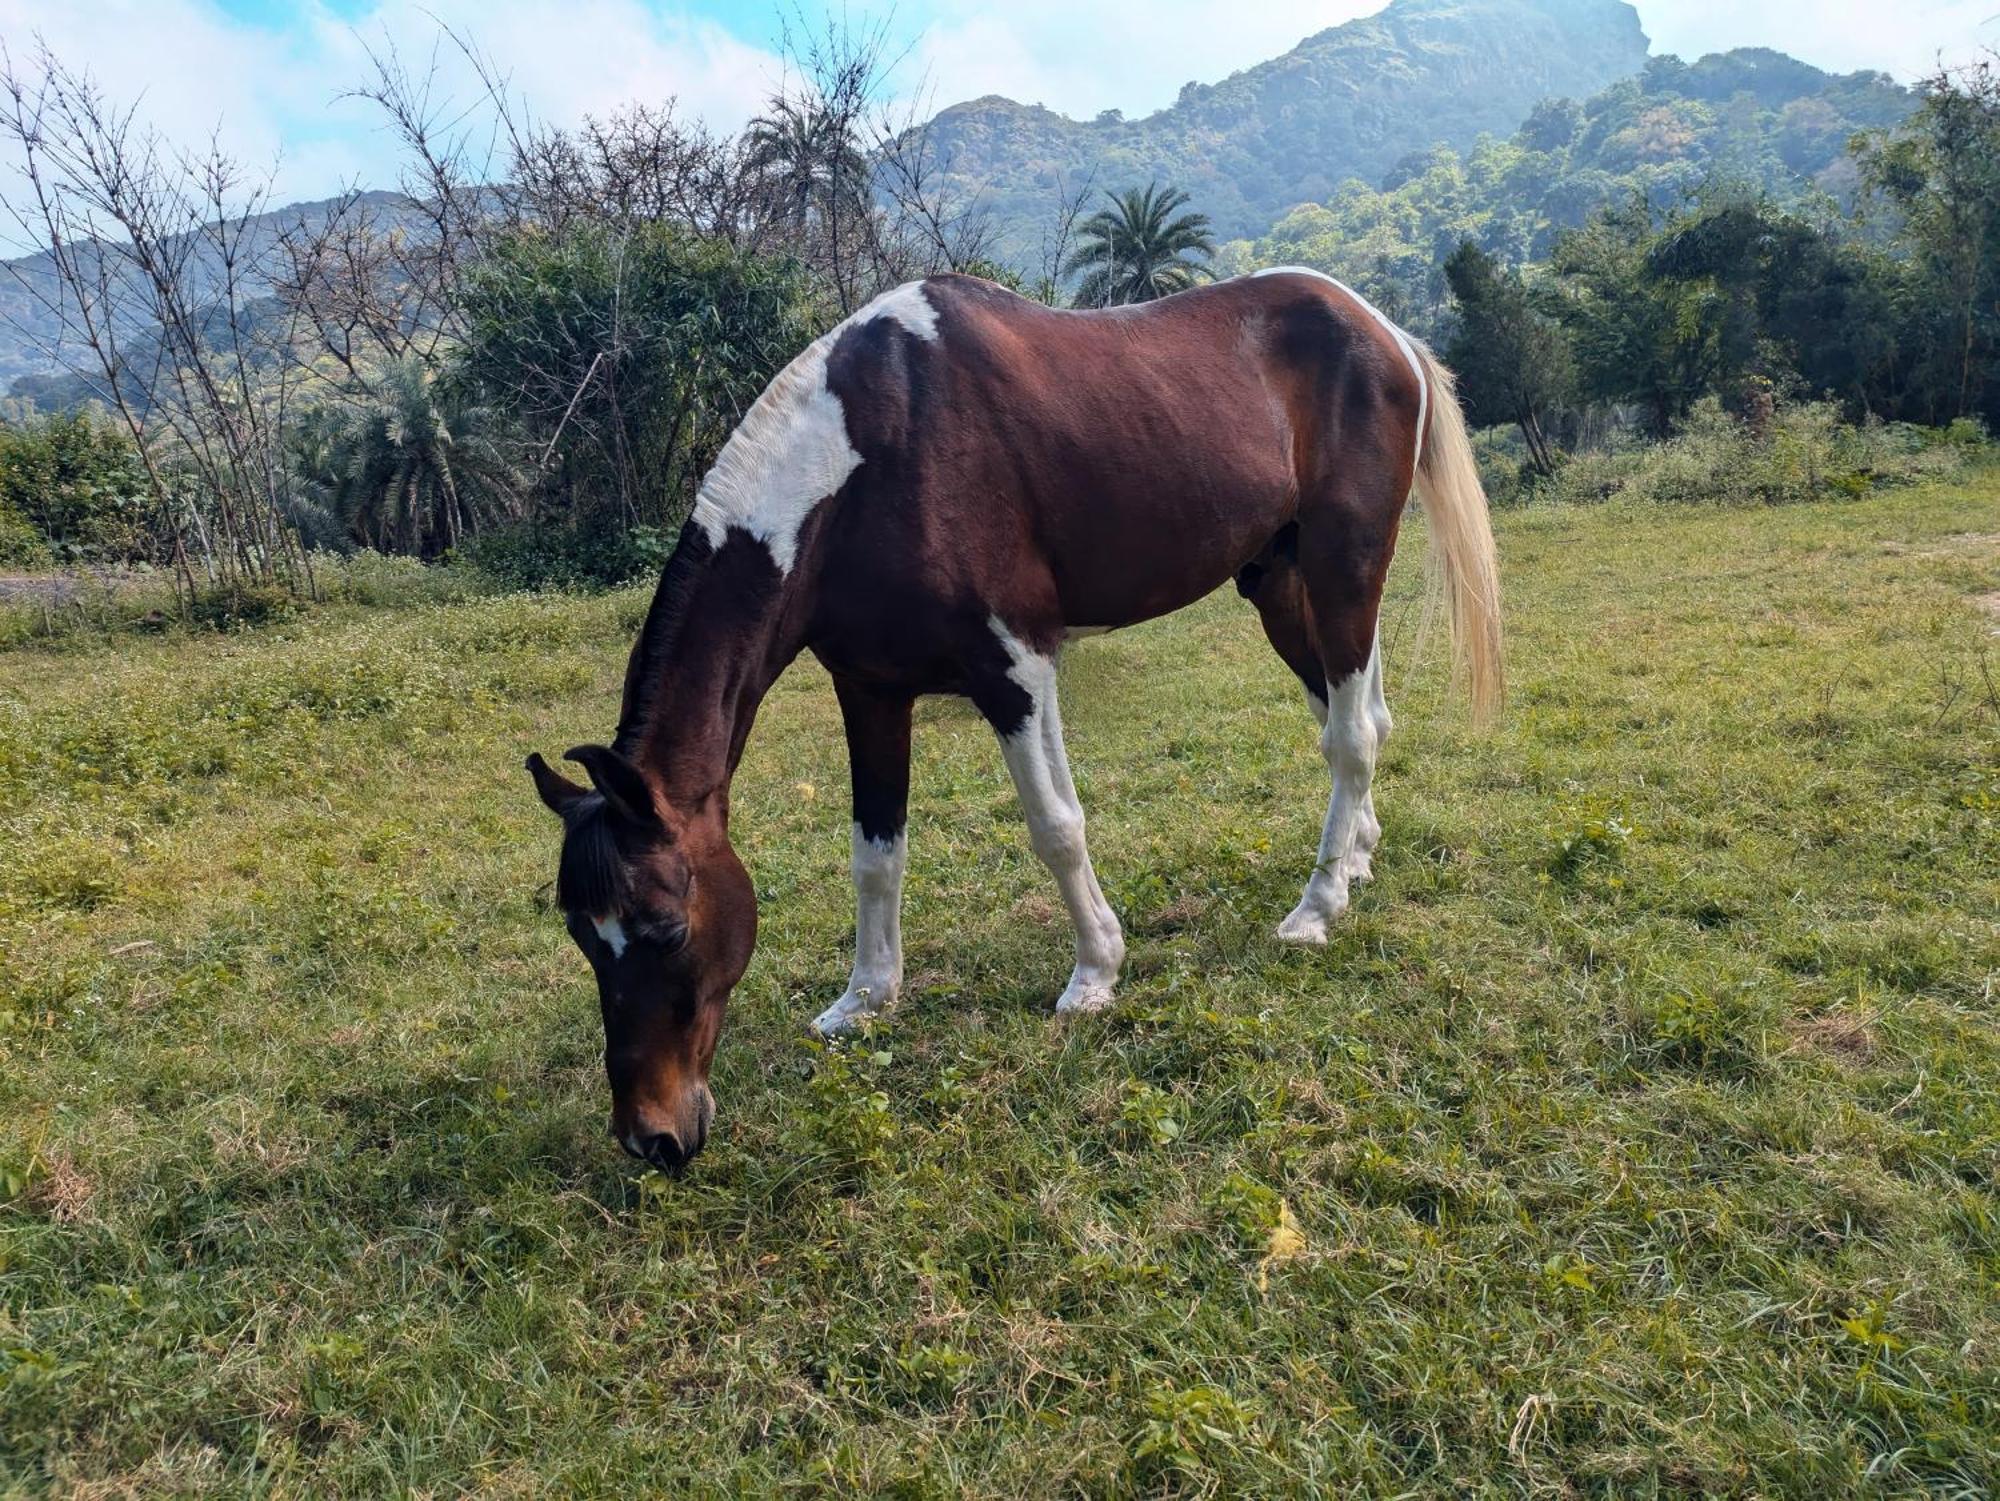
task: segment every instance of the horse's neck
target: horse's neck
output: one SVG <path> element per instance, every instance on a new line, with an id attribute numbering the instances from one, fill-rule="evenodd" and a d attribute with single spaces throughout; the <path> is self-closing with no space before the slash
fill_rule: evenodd
<path id="1" fill-rule="evenodd" d="M 619 744 L 656 777 L 669 803 L 690 813 L 713 805 L 726 815 L 728 786 L 763 698 L 799 649 L 796 602 L 802 583 L 799 570 L 773 581 L 767 564 L 734 554 L 745 542 L 727 541 L 721 554 L 684 543 L 666 569 L 628 670 Z"/>

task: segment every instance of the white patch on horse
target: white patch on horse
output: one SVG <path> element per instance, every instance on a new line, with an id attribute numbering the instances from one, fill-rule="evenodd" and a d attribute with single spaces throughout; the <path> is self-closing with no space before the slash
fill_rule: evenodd
<path id="1" fill-rule="evenodd" d="M 1388 730 L 1386 704 L 1377 714 L 1380 686 L 1378 638 L 1365 665 L 1329 687 L 1320 745 L 1334 780 L 1316 863 L 1298 906 L 1279 925 L 1278 936 L 1285 941 L 1323 945 L 1328 939 L 1328 924 L 1347 910 L 1350 883 L 1371 873 L 1373 847 L 1380 834 L 1372 806 L 1372 779 L 1377 755 Z"/>
<path id="2" fill-rule="evenodd" d="M 911 281 L 881 294 L 850 318 L 845 326 L 850 326 L 885 317 L 892 319 L 919 338 L 934 343 L 938 337 L 937 310 L 927 295 L 923 281 Z"/>
<path id="3" fill-rule="evenodd" d="M 1415 466 L 1421 465 L 1428 415 L 1429 390 L 1422 363 L 1412 338 L 1363 295 L 1331 275 L 1313 268 L 1293 265 L 1262 269 L 1252 274 L 1259 277 L 1280 274 L 1294 274 L 1312 277 L 1331 284 L 1352 298 L 1391 334 L 1416 376 L 1419 395 L 1416 450 L 1411 484 L 1415 484 Z"/>
<path id="4" fill-rule="evenodd" d="M 934 343 L 938 336 L 937 313 L 920 281 L 886 291 L 801 352 L 763 391 L 732 434 L 699 489 L 693 517 L 719 549 L 731 528 L 741 529 L 765 544 L 782 575 L 791 571 L 803 522 L 819 504 L 837 492 L 863 460 L 848 438 L 843 406 L 826 384 L 827 362 L 842 333 L 879 318 L 889 318 L 920 339 Z"/>
<path id="5" fill-rule="evenodd" d="M 907 839 L 901 832 L 891 840 L 870 839 L 857 821 L 853 827 L 851 871 L 856 897 L 856 948 L 854 965 L 846 992 L 814 1021 L 813 1029 L 824 1037 L 843 1032 L 890 1006 L 899 997 L 902 975 L 900 916 L 903 878 L 907 862 Z"/>
<path id="6" fill-rule="evenodd" d="M 1055 662 L 1029 649 L 994 615 L 988 624 L 1012 663 L 1008 676 L 1031 698 L 1031 709 L 1019 728 L 1001 739 L 1002 753 L 1017 788 L 1034 851 L 1055 878 L 1076 930 L 1076 962 L 1070 981 L 1055 1005 L 1059 1015 L 1098 1010 L 1110 1004 L 1125 950 L 1121 927 L 1097 880 L 1088 856 L 1083 813 L 1068 767 L 1059 715 Z"/>
<path id="7" fill-rule="evenodd" d="M 1372 880 L 1372 855 L 1379 844 L 1382 831 L 1372 798 L 1372 762 L 1370 783 L 1363 796 L 1356 832 L 1346 863 L 1346 872 L 1351 883 Z M 1367 711 L 1375 731 L 1375 753 L 1378 758 L 1393 728 L 1393 719 L 1388 708 L 1384 688 L 1379 634 L 1372 645 L 1367 669 L 1368 681 Z"/>
<path id="8" fill-rule="evenodd" d="M 619 919 L 615 916 L 592 917 L 593 926 L 601 939 L 612 951 L 614 958 L 621 958 L 627 946 L 628 941 Z"/>

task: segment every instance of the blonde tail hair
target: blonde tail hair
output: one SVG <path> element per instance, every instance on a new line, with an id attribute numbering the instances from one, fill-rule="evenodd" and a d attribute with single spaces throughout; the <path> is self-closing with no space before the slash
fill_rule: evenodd
<path id="1" fill-rule="evenodd" d="M 1488 722 L 1504 698 L 1499 579 L 1487 500 L 1479 478 L 1463 415 L 1455 394 L 1455 377 L 1426 347 L 1412 339 L 1430 389 L 1428 431 L 1423 440 L 1416 487 L 1428 521 L 1431 561 L 1426 615 L 1433 613 L 1440 594 L 1449 599 L 1455 677 L 1464 684 L 1475 722 Z"/>

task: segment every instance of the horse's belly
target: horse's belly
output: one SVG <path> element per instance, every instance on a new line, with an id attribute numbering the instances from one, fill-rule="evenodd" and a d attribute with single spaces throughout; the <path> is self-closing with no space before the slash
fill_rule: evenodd
<path id="1" fill-rule="evenodd" d="M 1061 540 L 1051 561 L 1067 629 L 1074 634 L 1119 627 L 1172 612 L 1198 600 L 1232 578 L 1292 516 L 1293 502 L 1284 487 L 1266 484 L 1219 491 L 1180 489 L 1115 505 L 1082 503 L 1080 515 L 1060 530 Z"/>

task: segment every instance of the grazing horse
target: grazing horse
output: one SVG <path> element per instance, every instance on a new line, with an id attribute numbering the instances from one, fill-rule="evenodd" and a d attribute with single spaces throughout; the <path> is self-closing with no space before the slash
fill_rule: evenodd
<path id="1" fill-rule="evenodd" d="M 1055 657 L 1067 636 L 1130 625 L 1184 607 L 1233 578 L 1309 698 L 1333 783 L 1315 867 L 1279 938 L 1322 944 L 1380 837 L 1369 784 L 1390 719 L 1383 696 L 1377 613 L 1405 502 L 1420 495 L 1475 712 L 1499 694 L 1498 582 L 1486 508 L 1448 371 L 1362 298 L 1319 273 L 1288 270 L 1224 282 L 1141 306 L 1054 311 L 975 278 L 939 276 L 884 293 L 801 353 L 753 404 L 706 477 L 630 658 L 614 743 L 573 748 L 588 788 L 528 757 L 540 796 L 565 824 L 556 896 L 599 981 L 615 1135 L 631 1154 L 672 1171 L 703 1146 L 714 1113 L 707 1078 L 727 999 L 751 958 L 757 921 L 755 891 L 728 838 L 729 788 L 761 699 L 802 649 L 831 673 L 851 757 L 857 936 L 851 980 L 814 1025 L 836 1033 L 896 1001 L 902 982 L 900 926 L 913 699 L 932 692 L 967 696 L 993 727 L 1022 804 L 1033 849 L 1053 875 L 1075 927 L 1076 966 L 1054 1009 L 1089 1012 L 1111 1001 L 1125 943 L 1087 855 L 1083 815 L 1065 758 Z"/>

